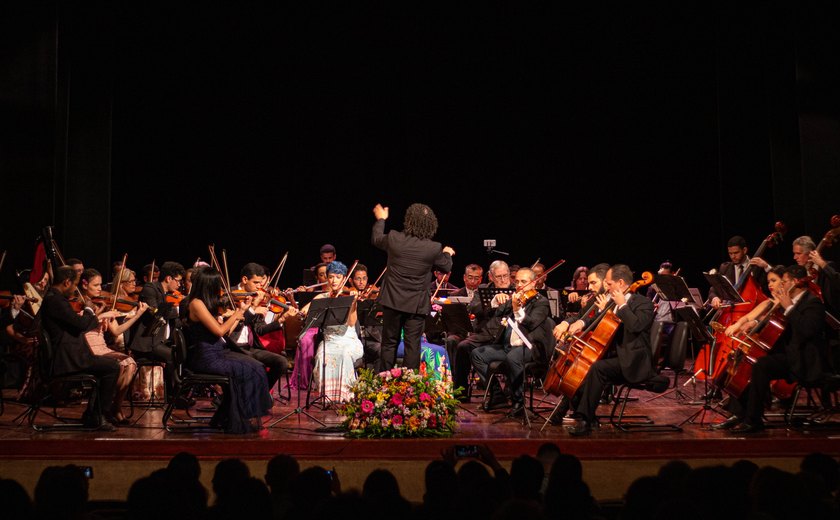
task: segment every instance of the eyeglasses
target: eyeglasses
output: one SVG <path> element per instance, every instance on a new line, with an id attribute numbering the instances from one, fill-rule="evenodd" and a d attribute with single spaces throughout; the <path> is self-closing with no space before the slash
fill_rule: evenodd
<path id="1" fill-rule="evenodd" d="M 136 279 L 129 279 L 131 280 L 126 280 L 121 283 L 130 284 L 136 284 Z"/>
<path id="2" fill-rule="evenodd" d="M 508 273 L 506 274 L 496 274 L 495 273 L 494 278 L 499 279 L 510 279 L 510 274 Z"/>

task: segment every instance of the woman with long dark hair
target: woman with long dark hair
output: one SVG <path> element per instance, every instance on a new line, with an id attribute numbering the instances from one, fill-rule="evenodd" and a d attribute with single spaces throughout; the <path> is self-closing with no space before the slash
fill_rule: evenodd
<path id="1" fill-rule="evenodd" d="M 206 267 L 195 269 L 192 276 L 192 289 L 189 297 L 187 322 L 193 346 L 186 362 L 191 369 L 201 372 L 228 376 L 231 380 L 230 390 L 225 392 L 222 403 L 211 421 L 212 425 L 222 427 L 229 433 L 244 433 L 258 431 L 262 428 L 261 417 L 269 414 L 272 406 L 265 369 L 262 363 L 246 355 L 228 350 L 224 337 L 243 317 L 250 304 L 250 298 L 240 303 L 238 307 L 229 314 L 222 309 L 222 275 L 215 269 Z"/>

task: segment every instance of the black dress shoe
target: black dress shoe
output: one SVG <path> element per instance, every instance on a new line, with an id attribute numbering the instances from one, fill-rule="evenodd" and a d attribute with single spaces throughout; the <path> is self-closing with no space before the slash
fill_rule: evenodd
<path id="1" fill-rule="evenodd" d="M 737 415 L 733 415 L 724 421 L 711 425 L 710 428 L 714 430 L 727 430 L 732 428 L 742 423 L 743 419 Z"/>
<path id="2" fill-rule="evenodd" d="M 584 420 L 577 420 L 573 426 L 568 429 L 568 433 L 572 436 L 583 436 L 590 435 L 592 431 L 591 426 L 588 421 Z"/>
<path id="3" fill-rule="evenodd" d="M 744 422 L 731 429 L 731 433 L 742 434 L 753 434 L 761 432 L 765 429 L 763 423 L 752 423 Z"/>

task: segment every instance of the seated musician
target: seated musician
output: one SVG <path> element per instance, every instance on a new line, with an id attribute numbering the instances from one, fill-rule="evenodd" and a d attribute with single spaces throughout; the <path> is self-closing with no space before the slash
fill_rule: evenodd
<path id="1" fill-rule="evenodd" d="M 541 277 L 545 271 L 545 265 L 537 261 L 532 267 L 534 273 L 538 280 L 535 287 L 538 290 L 555 290 L 555 289 L 547 285 L 547 277 Z"/>
<path id="2" fill-rule="evenodd" d="M 365 366 L 372 368 L 378 363 L 381 349 L 382 329 L 382 325 L 366 325 L 364 318 L 360 313 L 359 319 L 361 338 L 364 348 Z M 356 267 L 351 275 L 351 282 L 354 289 L 365 299 L 375 299 L 378 295 L 378 289 L 370 284 L 368 269 L 365 265 L 360 263 Z"/>
<path id="3" fill-rule="evenodd" d="M 267 368 L 268 384 L 270 391 L 288 369 L 288 360 L 284 355 L 266 350 L 259 337 L 281 329 L 288 316 L 294 316 L 297 312 L 296 308 L 291 307 L 271 322 L 267 322 L 266 293 L 261 291 L 266 275 L 264 267 L 256 263 L 248 263 L 240 270 L 240 283 L 232 289 L 249 293 L 258 293 L 252 299 L 250 307 L 245 311 L 244 318 L 229 336 L 230 340 L 235 346 L 235 350 L 251 356 Z"/>
<path id="4" fill-rule="evenodd" d="M 469 314 L 476 316 L 475 332 L 470 334 L 467 338 L 457 344 L 452 362 L 453 384 L 455 388 L 461 387 L 466 388 L 469 384 L 469 374 L 472 366 L 471 353 L 476 347 L 497 343 L 503 331 L 501 324 L 501 317 L 495 315 L 495 309 L 484 310 L 478 291 L 474 291 L 474 296 L 468 307 Z M 507 263 L 501 260 L 496 260 L 489 266 L 488 273 L 490 281 L 485 287 L 506 289 L 511 287 L 510 270 Z M 467 398 L 465 392 L 459 398 L 464 402 Z"/>
<path id="5" fill-rule="evenodd" d="M 135 360 L 126 354 L 119 347 L 111 348 L 115 343 L 115 338 L 121 337 L 146 311 L 149 306 L 140 301 L 136 310 L 131 317 L 120 323 L 118 319 L 123 314 L 118 311 L 112 310 L 110 305 L 96 301 L 102 294 L 102 276 L 96 269 L 88 268 L 81 275 L 81 291 L 87 305 L 96 311 L 100 326 L 85 333 L 85 339 L 92 353 L 97 356 L 103 356 L 112 358 L 118 361 L 120 366 L 120 370 L 112 403 L 103 402 L 103 408 L 110 413 L 116 424 L 129 424 L 122 412 L 122 405 L 137 368 Z M 109 333 L 109 337 L 104 336 L 106 329 Z"/>
<path id="6" fill-rule="evenodd" d="M 433 270 L 434 278 L 431 282 L 429 287 L 430 291 L 430 294 L 437 294 L 437 298 L 443 298 L 458 290 L 460 288 L 449 282 L 448 274 L 438 270 Z"/>
<path id="7" fill-rule="evenodd" d="M 318 388 L 323 380 L 323 389 L 327 398 L 336 403 L 348 401 L 352 396 L 349 389 L 356 380 L 354 364 L 363 356 L 363 347 L 356 333 L 357 315 L 356 310 L 357 304 L 355 300 L 349 310 L 345 323 L 338 325 L 329 325 L 323 328 L 323 339 L 318 346 L 312 371 L 314 385 Z M 342 262 L 332 261 L 328 266 L 329 291 L 318 295 L 314 299 L 322 299 L 341 294 L 348 270 Z M 300 311 L 306 315 L 309 308 L 308 304 Z M 349 294 L 357 296 L 357 292 L 353 289 Z"/>
<path id="8" fill-rule="evenodd" d="M 633 383 L 647 380 L 655 376 L 650 348 L 650 328 L 653 322 L 654 312 L 652 301 L 641 294 L 624 294 L 633 282 L 632 272 L 627 265 L 615 264 L 608 270 L 604 281 L 607 293 L 596 296 L 596 305 L 603 314 L 611 300 L 615 305 L 612 311 L 621 322 L 615 333 L 613 342 L 617 357 L 599 360 L 594 363 L 582 383 L 580 401 L 575 410 L 575 424 L 568 432 L 574 436 L 589 435 L 596 420 L 596 410 L 605 385 L 627 382 Z"/>
<path id="9" fill-rule="evenodd" d="M 565 352 L 564 344 L 572 335 L 577 334 L 583 330 L 587 322 L 591 322 L 598 311 L 596 305 L 596 297 L 606 292 L 604 280 L 609 269 L 609 265 L 605 263 L 600 263 L 588 269 L 584 266 L 582 272 L 587 273 L 586 280 L 590 292 L 576 300 L 582 307 L 578 313 L 570 315 L 554 327 L 553 334 L 558 343 L 556 348 Z M 561 400 L 559 405 L 549 418 L 550 422 L 557 425 L 564 418 L 574 402 L 575 406 L 579 401 L 579 391 L 574 399 L 570 400 L 565 396 L 561 396 Z M 575 287 L 580 287 L 579 282 Z M 579 267 L 576 271 L 581 270 Z"/>
<path id="10" fill-rule="evenodd" d="M 159 267 L 159 280 L 145 283 L 139 297 L 139 301 L 144 302 L 149 306 L 158 310 L 157 314 L 146 313 L 137 321 L 131 329 L 131 337 L 129 348 L 136 359 L 148 359 L 164 362 L 164 381 L 168 396 L 173 396 L 175 377 L 171 349 L 166 343 L 170 336 L 172 327 L 177 326 L 179 315 L 179 309 L 177 305 L 171 304 L 166 301 L 166 295 L 175 293 L 179 289 L 185 273 L 185 268 L 178 262 L 165 262 Z M 150 265 L 146 272 L 152 271 Z M 160 323 L 161 318 L 165 323 Z"/>
<path id="11" fill-rule="evenodd" d="M 554 341 L 551 334 L 550 307 L 547 299 L 538 293 L 524 303 L 518 298 L 534 285 L 535 274 L 530 268 L 520 268 L 517 272 L 515 280 L 517 291 L 513 296 L 502 293 L 495 295 L 492 304 L 495 310 L 495 316 L 504 318 L 504 332 L 498 343 L 478 347 L 471 352 L 471 360 L 482 380 L 487 381 L 489 365 L 492 361 L 507 361 L 508 371 L 506 375 L 512 399 L 512 408 L 509 415 L 516 416 L 524 414 L 524 396 L 523 389 L 525 364 L 544 355 L 547 348 L 553 348 Z M 490 398 L 485 404 L 485 412 L 504 398 L 500 388 L 490 381 Z"/>
<path id="12" fill-rule="evenodd" d="M 49 338 L 53 347 L 54 358 L 52 362 L 53 374 L 57 376 L 78 372 L 91 374 L 98 379 L 98 392 L 92 394 L 82 418 L 86 426 L 99 428 L 106 431 L 114 431 L 113 417 L 101 411 L 113 402 L 117 379 L 120 371 L 119 361 L 110 357 L 95 356 L 84 340 L 84 334 L 99 327 L 99 321 L 93 309 L 87 306 L 79 315 L 72 307 L 69 300 L 76 292 L 79 276 L 71 266 L 63 266 L 55 269 L 53 284 L 43 299 L 40 315 L 44 334 Z"/>
<path id="13" fill-rule="evenodd" d="M 160 272 L 160 266 L 151 264 L 148 264 L 143 267 L 142 272 L 142 281 L 144 285 L 151 282 L 155 282 L 159 280 Z"/>
<path id="14" fill-rule="evenodd" d="M 725 336 L 732 336 L 740 332 L 747 332 L 757 325 L 761 319 L 773 306 L 777 301 L 772 297 L 757 305 L 748 313 L 740 318 L 725 329 Z M 784 287 L 783 282 L 783 276 L 788 267 L 781 265 L 773 267 L 768 273 L 767 278 L 768 286 L 772 295 L 778 290 Z"/>
<path id="15" fill-rule="evenodd" d="M 311 366 L 312 360 L 315 353 L 315 336 L 317 333 L 317 328 L 310 328 L 303 334 L 298 343 L 298 347 L 295 356 L 295 361 L 290 383 L 290 388 L 301 389 L 308 389 L 310 380 L 310 370 L 303 368 Z M 317 287 L 311 286 L 307 287 L 301 286 L 296 289 L 297 291 L 314 292 L 323 290 L 327 283 L 327 263 L 320 263 L 314 267 L 316 274 L 316 281 Z"/>
<path id="16" fill-rule="evenodd" d="M 767 355 L 759 358 L 753 366 L 750 382 L 739 399 L 730 399 L 727 406 L 733 415 L 724 422 L 714 425 L 714 429 L 730 429 L 734 432 L 745 434 L 760 432 L 764 429 L 762 416 L 765 402 L 770 394 L 770 380 L 783 379 L 811 384 L 822 379 L 827 365 L 827 344 L 825 334 L 825 307 L 818 297 L 806 289 L 807 270 L 802 266 L 794 265 L 785 270 L 782 279 L 773 292 L 773 298 L 786 321 L 784 332 Z"/>
<path id="17" fill-rule="evenodd" d="M 752 265 L 759 265 L 762 269 L 753 270 L 756 283 L 762 288 L 766 287 L 766 272 L 770 267 L 764 262 L 755 263 L 756 259 L 751 259 L 748 255 L 748 248 L 745 239 L 740 236 L 733 236 L 727 243 L 727 251 L 731 261 L 721 264 L 717 272 L 728 279 L 732 285 L 738 287 L 748 269 Z M 716 309 L 720 308 L 723 303 L 713 286 L 709 292 L 708 298 L 712 307 Z"/>
<path id="18" fill-rule="evenodd" d="M 465 267 L 465 271 L 463 276 L 464 286 L 458 290 L 449 295 L 453 297 L 468 297 L 475 301 L 478 296 L 477 289 L 481 283 L 483 272 L 483 268 L 477 264 L 470 264 Z M 454 361 L 458 344 L 466 338 L 466 334 L 459 334 L 450 332 L 444 340 L 447 353 L 449 357 L 450 361 Z"/>

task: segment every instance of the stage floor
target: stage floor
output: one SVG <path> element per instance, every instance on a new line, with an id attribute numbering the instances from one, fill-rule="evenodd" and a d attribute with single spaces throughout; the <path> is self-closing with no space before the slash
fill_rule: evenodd
<path id="1" fill-rule="evenodd" d="M 338 433 L 319 433 L 320 424 L 304 415 L 293 415 L 267 429 L 264 434 L 234 435 L 211 433 L 166 432 L 161 425 L 161 408 L 136 408 L 133 425 L 119 428 L 116 432 L 36 432 L 27 424 L 15 424 L 12 419 L 24 409 L 21 405 L 7 402 L 5 412 L 0 418 L 0 477 L 17 479 L 31 494 L 42 470 L 49 465 L 74 464 L 95 467 L 96 477 L 90 482 L 91 499 L 123 500 L 133 481 L 163 466 L 174 454 L 184 450 L 198 455 L 202 466 L 202 481 L 207 489 L 212 489 L 211 477 L 217 460 L 233 457 L 242 459 L 250 468 L 253 476 L 262 477 L 268 459 L 281 452 L 295 456 L 303 468 L 316 465 L 337 470 L 344 489 L 360 489 L 370 471 L 380 468 L 389 470 L 397 477 L 403 497 L 415 502 L 423 501 L 424 470 L 429 461 L 440 457 L 442 449 L 457 444 L 487 444 L 503 466 L 510 468 L 511 460 L 523 454 L 535 455 L 540 444 L 555 441 L 563 452 L 573 454 L 582 460 L 584 477 L 596 499 L 618 500 L 637 477 L 655 474 L 663 463 L 679 457 L 693 466 L 729 464 L 741 458 L 795 472 L 803 455 L 817 451 L 840 457 L 840 429 L 772 427 L 760 434 L 747 437 L 708 429 L 708 423 L 722 419 L 717 413 L 709 411 L 702 426 L 699 422 L 686 424 L 681 432 L 655 433 L 623 433 L 606 424 L 587 438 L 571 438 L 562 426 L 547 426 L 542 432 L 543 421 L 536 420 L 530 429 L 513 420 L 498 421 L 505 411 L 486 413 L 478 411 L 478 398 L 459 413 L 458 430 L 453 437 L 441 439 L 349 439 Z M 679 423 L 703 408 L 702 404 L 679 401 L 671 395 L 646 402 L 652 395 L 640 391 L 628 405 L 626 413 L 648 415 L 656 424 Z M 312 416 L 333 427 L 341 421 L 333 410 L 309 409 Z M 293 393 L 292 404 L 276 404 L 267 425 L 295 409 L 297 394 Z M 684 387 L 690 399 L 703 394 L 703 385 Z M 80 415 L 81 404 L 60 410 L 68 416 Z M 598 412 L 609 415 L 612 405 L 602 405 Z M 39 422 L 50 422 L 51 418 L 41 414 Z"/>

